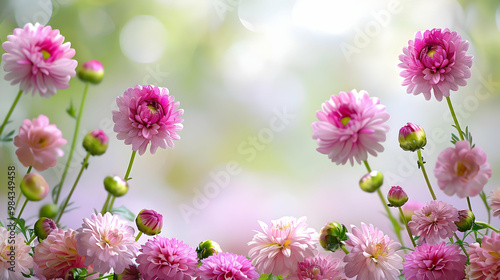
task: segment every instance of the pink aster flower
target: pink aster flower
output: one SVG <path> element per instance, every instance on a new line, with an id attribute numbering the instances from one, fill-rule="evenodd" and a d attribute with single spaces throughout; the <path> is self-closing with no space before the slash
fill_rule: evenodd
<path id="1" fill-rule="evenodd" d="M 498 189 L 492 191 L 488 197 L 489 205 L 493 213 L 493 216 L 499 216 L 500 218 L 500 188 L 496 188 Z"/>
<path id="2" fill-rule="evenodd" d="M 406 93 L 416 95 L 423 93 L 426 100 L 430 100 L 432 91 L 437 101 L 441 101 L 443 97 L 450 97 L 450 90 L 457 91 L 459 86 L 466 86 L 466 79 L 471 77 L 472 56 L 466 54 L 469 46 L 468 41 L 462 39 L 460 35 L 456 32 L 452 32 L 448 29 L 432 29 L 424 32 L 423 34 L 419 31 L 416 35 L 414 41 L 409 41 L 408 47 L 403 47 L 403 54 L 398 57 L 401 62 L 398 66 L 404 69 L 400 74 L 405 79 L 401 85 L 408 86 Z"/>
<path id="3" fill-rule="evenodd" d="M 259 278 L 259 274 L 255 270 L 250 261 L 244 256 L 231 253 L 219 253 L 208 257 L 198 269 L 196 273 L 197 279 L 202 280 L 222 279 L 243 280 L 249 279 L 252 280 L 256 280 Z"/>
<path id="4" fill-rule="evenodd" d="M 459 246 L 455 244 L 447 245 L 444 241 L 436 245 L 430 245 L 425 243 L 416 247 L 410 254 L 405 256 L 405 260 L 404 267 L 402 272 L 405 276 L 405 280 L 438 280 L 442 279 L 453 280 L 460 280 L 464 279 L 465 275 L 464 271 L 467 258 L 462 254 Z"/>
<path id="5" fill-rule="evenodd" d="M 83 223 L 81 228 L 77 229 L 76 239 L 77 249 L 79 254 L 85 257 L 85 265 L 93 264 L 95 271 L 103 274 L 109 272 L 112 268 L 114 273 L 121 274 L 125 268 L 131 265 L 138 252 L 139 246 L 135 241 L 133 227 L 129 226 L 126 221 L 121 219 L 118 215 L 113 215 L 108 212 L 103 216 L 99 213 L 98 215 L 92 214 L 90 219 L 84 217 Z"/>
<path id="6" fill-rule="evenodd" d="M 490 236 L 484 236 L 482 240 L 481 244 L 475 243 L 470 244 L 468 251 L 470 263 L 466 270 L 468 279 L 481 280 L 489 280 L 500 279 L 500 234 L 493 231 Z"/>
<path id="7" fill-rule="evenodd" d="M 363 161 L 367 160 L 368 153 L 375 156 L 384 149 L 380 142 L 386 141 L 386 134 L 390 128 L 385 122 L 389 119 L 389 115 L 385 110 L 385 106 L 379 104 L 378 98 L 370 97 L 366 91 L 359 91 L 353 90 L 348 92 L 340 92 L 339 95 L 332 95 L 331 99 L 322 104 L 322 110 L 316 112 L 318 120 L 312 124 L 313 132 L 312 139 L 316 139 L 318 146 L 317 151 L 324 154 L 327 154 L 330 159 L 338 165 L 344 164 L 348 161 L 353 165 L 354 159 L 359 164 Z"/>
<path id="8" fill-rule="evenodd" d="M 450 196 L 456 193 L 458 197 L 462 198 L 476 196 L 482 191 L 492 174 L 492 170 L 489 164 L 486 160 L 486 154 L 478 147 L 470 148 L 470 143 L 467 141 L 457 141 L 454 148 L 451 147 L 447 148 L 439 154 L 434 173 L 437 179 L 440 189 Z"/>
<path id="9" fill-rule="evenodd" d="M 30 269 L 33 268 L 33 258 L 29 255 L 31 247 L 25 244 L 25 240 L 20 233 L 11 238 L 11 231 L 6 229 L 7 228 L 0 227 L 0 279 L 8 279 L 21 280 L 26 278 L 20 273 L 30 274 Z"/>
<path id="10" fill-rule="evenodd" d="M 251 246 L 249 253 L 249 257 L 259 273 L 264 274 L 282 275 L 283 276 L 294 272 L 297 268 L 297 263 L 302 261 L 307 257 L 312 257 L 317 254 L 318 233 L 306 224 L 306 217 L 298 218 L 285 216 L 277 220 L 273 220 L 270 227 L 266 224 L 260 221 L 259 222 L 263 232 L 257 231 L 251 242 L 247 243 Z"/>
<path id="11" fill-rule="evenodd" d="M 75 237 L 76 231 L 70 229 L 66 231 L 59 229 L 53 229 L 50 233 L 43 241 L 35 246 L 34 260 L 36 264 L 34 270 L 35 275 L 41 280 L 57 278 L 64 278 L 69 271 L 74 268 L 86 268 L 89 274 L 93 272 L 93 265 L 85 265 L 85 257 L 78 254 Z M 95 274 L 88 279 L 94 279 L 99 276 Z"/>
<path id="12" fill-rule="evenodd" d="M 184 120 L 179 117 L 183 114 L 183 109 L 178 109 L 180 102 L 174 102 L 174 97 L 169 95 L 168 89 L 149 85 L 147 86 L 136 85 L 135 88 L 130 88 L 125 91 L 124 95 L 117 98 L 118 110 L 113 110 L 114 131 L 118 133 L 116 137 L 120 140 L 125 140 L 126 145 L 132 145 L 132 149 L 139 152 L 140 155 L 144 154 L 149 143 L 151 153 L 154 154 L 158 147 L 166 149 L 168 147 L 173 148 L 174 144 L 173 140 L 179 140 L 180 136 L 176 133 L 184 128 L 181 122 Z"/>
<path id="13" fill-rule="evenodd" d="M 318 255 L 315 257 L 308 257 L 303 261 L 298 263 L 298 267 L 296 272 L 290 275 L 285 279 L 289 280 L 340 280 L 347 279 L 343 273 L 343 264 L 341 260 L 333 257 L 332 255 Z"/>
<path id="14" fill-rule="evenodd" d="M 433 200 L 429 202 L 423 207 L 415 212 L 408 224 L 412 234 L 416 236 L 420 236 L 419 241 L 419 245 L 425 242 L 432 245 L 439 243 L 440 239 L 450 238 L 457 229 L 455 222 L 458 221 L 458 210 L 453 206 L 442 201 Z"/>
<path id="15" fill-rule="evenodd" d="M 346 264 L 344 268 L 346 276 L 350 278 L 356 277 L 357 280 L 382 280 L 397 279 L 403 266 L 403 259 L 395 252 L 401 247 L 400 243 L 394 241 L 377 228 L 370 224 L 369 227 L 362 222 L 362 231 L 353 225 L 352 229 L 352 233 L 348 233 L 349 238 L 345 243 L 352 248 L 349 253 L 345 256 L 343 260 Z"/>
<path id="16" fill-rule="evenodd" d="M 136 260 L 139 265 L 138 268 L 141 275 L 145 280 L 167 279 L 178 280 L 191 280 L 194 275 L 197 264 L 198 263 L 197 258 L 196 251 L 188 245 L 181 241 L 174 238 L 165 238 L 158 235 L 153 238 L 148 240 L 140 249 L 141 253 Z"/>
<path id="17" fill-rule="evenodd" d="M 20 83 L 20 90 L 27 92 L 31 91 L 33 95 L 37 92 L 43 97 L 47 98 L 55 94 L 58 89 L 64 89 L 69 87 L 69 80 L 76 75 L 75 69 L 77 65 L 77 61 L 72 59 L 75 54 L 75 50 L 71 48 L 69 42 L 63 44 L 64 38 L 57 29 L 52 30 L 51 26 L 43 26 L 38 23 L 35 24 L 27 23 L 23 29 L 19 28 L 14 29 L 13 34 L 8 36 L 2 47 L 7 52 L 2 55 L 2 59 L 5 63 L 4 68 L 7 73 L 4 78 L 12 83 L 12 85 Z"/>
<path id="18" fill-rule="evenodd" d="M 60 148 L 68 142 L 62 137 L 62 132 L 53 124 L 49 124 L 49 119 L 44 115 L 39 115 L 38 118 L 34 118 L 33 120 L 25 119 L 19 130 L 19 135 L 14 137 L 13 144 L 17 147 L 16 154 L 19 160 L 25 167 L 31 166 L 40 172 L 56 165 L 57 159 L 58 157 L 62 157 L 65 153 Z"/>

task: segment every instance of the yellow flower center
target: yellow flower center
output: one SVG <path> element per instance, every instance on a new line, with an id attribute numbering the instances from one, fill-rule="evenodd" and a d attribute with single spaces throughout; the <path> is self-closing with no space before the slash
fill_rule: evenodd
<path id="1" fill-rule="evenodd" d="M 156 114 L 157 112 L 156 107 L 152 105 L 149 105 L 147 106 L 153 114 Z"/>
<path id="2" fill-rule="evenodd" d="M 51 55 L 50 53 L 45 50 L 41 50 L 41 52 L 43 56 L 43 57 L 46 61 Z"/>
<path id="3" fill-rule="evenodd" d="M 344 126 L 347 125 L 350 120 L 350 117 L 344 117 L 340 120 L 341 122 Z"/>
<path id="4" fill-rule="evenodd" d="M 489 254 L 495 257 L 500 258 L 500 254 L 496 252 L 489 252 Z"/>
<path id="5" fill-rule="evenodd" d="M 428 57 L 433 58 L 433 55 L 437 52 L 435 50 L 431 50 L 427 52 L 427 56 L 430 56 Z"/>
<path id="6" fill-rule="evenodd" d="M 314 267 L 312 270 L 312 274 L 315 276 L 319 274 L 320 273 L 320 269 L 318 267 Z"/>
<path id="7" fill-rule="evenodd" d="M 457 165 L 457 167 L 456 172 L 458 176 L 462 176 L 467 177 L 469 172 L 468 168 L 461 162 L 459 161 Z"/>
<path id="8" fill-rule="evenodd" d="M 42 137 L 38 139 L 37 143 L 40 148 L 42 148 L 46 146 L 47 146 L 48 142 L 48 139 L 46 137 Z"/>
<path id="9" fill-rule="evenodd" d="M 383 244 L 379 243 L 376 245 L 376 249 L 375 251 L 372 255 L 371 257 L 372 259 L 375 263 L 376 265 L 378 262 L 378 257 L 381 256 L 383 256 L 382 257 L 387 255 L 387 253 L 385 252 Z"/>

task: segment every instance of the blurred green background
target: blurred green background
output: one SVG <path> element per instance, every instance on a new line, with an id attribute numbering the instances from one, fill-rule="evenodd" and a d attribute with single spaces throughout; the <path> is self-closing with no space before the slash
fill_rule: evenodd
<path id="1" fill-rule="evenodd" d="M 62 223 L 75 229 L 96 209 L 101 209 L 106 196 L 102 181 L 106 175 L 124 175 L 132 149 L 116 139 L 111 116 L 116 97 L 137 84 L 151 84 L 168 88 L 184 110 L 184 127 L 174 149 L 160 150 L 136 158 L 132 169 L 129 194 L 115 201 L 115 206 L 125 205 L 135 214 L 144 208 L 157 210 L 164 216 L 163 236 L 180 238 L 194 247 L 202 240 L 213 239 L 220 243 L 224 250 L 247 255 L 249 242 L 258 226 L 257 219 L 268 223 L 283 216 L 307 216 L 310 226 L 319 230 L 327 222 L 336 221 L 346 224 L 372 223 L 394 237 L 376 194 L 363 193 L 358 186 L 358 179 L 367 172 L 363 166 L 338 166 L 316 151 L 316 143 L 311 137 L 315 113 L 332 94 L 353 89 L 365 90 L 382 101 L 391 115 L 389 132 L 384 153 L 369 159 L 371 167 L 385 174 L 384 194 L 393 185 L 403 186 L 412 200 L 430 201 L 422 175 L 416 168 L 416 155 L 400 150 L 397 140 L 398 129 L 407 122 L 417 123 L 427 131 L 429 143 L 423 154 L 438 198 L 454 204 L 459 209 L 466 208 L 466 201 L 447 196 L 439 190 L 432 172 L 439 151 L 450 146 L 449 138 L 453 130 L 446 103 L 407 94 L 401 83 L 398 55 L 418 31 L 435 28 L 447 28 L 459 32 L 470 44 L 469 53 L 475 56 L 469 84 L 451 95 L 462 127 L 469 126 L 476 144 L 484 150 L 493 169 L 493 177 L 485 188 L 486 194 L 499 186 L 498 118 L 500 79 L 500 5 L 499 1 L 321 0 L 153 0 L 139 1 L 53 0 L 0 0 L 0 40 L 4 42 L 12 30 L 29 22 L 39 22 L 57 28 L 75 50 L 79 64 L 92 59 L 99 59 L 105 67 L 105 77 L 101 84 L 90 87 L 79 138 L 94 129 L 102 129 L 111 137 L 108 152 L 102 156 L 92 158 L 75 192 L 74 210 L 63 217 Z M 6 130 L 17 130 L 23 119 L 45 114 L 62 130 L 65 138 L 71 143 L 75 121 L 64 112 L 71 102 L 78 108 L 84 84 L 76 78 L 71 80 L 69 88 L 48 99 L 27 95 L 22 97 Z M 13 143 L 2 143 L 0 174 L 0 203 L 6 208 L 6 166 L 16 165 L 18 183 L 27 169 L 16 160 Z M 4 117 L 19 88 L 1 79 L 0 117 Z M 62 194 L 66 196 L 76 176 L 84 152 L 79 143 Z M 63 147 L 66 153 L 55 168 L 41 172 L 51 186 L 59 181 L 70 144 Z M 40 203 L 29 202 L 25 218 L 34 223 L 41 205 L 51 201 L 49 196 Z M 471 202 L 479 220 L 486 220 L 485 209 L 477 196 Z M 491 223 L 498 227 L 500 222 L 497 216 Z M 0 219 L 6 219 L 5 211 L 0 209 Z"/>

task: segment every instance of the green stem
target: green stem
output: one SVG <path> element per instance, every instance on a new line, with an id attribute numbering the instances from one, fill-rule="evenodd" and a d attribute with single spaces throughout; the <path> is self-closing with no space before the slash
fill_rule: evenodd
<path id="1" fill-rule="evenodd" d="M 368 163 L 366 159 L 365 161 L 363 161 L 366 168 L 369 174 L 372 170 L 371 169 L 371 168 Z"/>
<path id="2" fill-rule="evenodd" d="M 137 242 L 141 236 L 142 234 L 141 230 L 136 237 L 135 241 Z"/>
<path id="3" fill-rule="evenodd" d="M 416 246 L 416 244 L 409 228 L 403 212 L 401 207 L 398 207 L 401 217 L 401 218 L 403 221 L 408 234 L 412 243 L 415 248 Z"/>
<path id="4" fill-rule="evenodd" d="M 113 195 L 111 196 L 111 200 L 108 207 L 107 212 L 111 212 L 111 211 L 113 208 L 114 202 L 116 197 Z"/>
<path id="5" fill-rule="evenodd" d="M 28 202 L 28 201 L 27 197 L 22 207 L 18 216 L 17 220 L 19 220 Z"/>
<path id="6" fill-rule="evenodd" d="M 83 172 L 86 168 L 88 164 L 88 160 L 90 155 L 91 154 L 87 152 L 87 154 L 82 163 L 81 169 L 80 170 L 75 181 L 69 194 L 64 204 L 59 213 L 59 215 L 56 221 L 54 222 L 57 224 L 59 223 L 61 218 L 64 213 L 64 211 L 66 208 L 76 187 Z"/>
<path id="7" fill-rule="evenodd" d="M 108 193 L 108 195 L 101 211 L 102 216 L 103 215 L 107 212 L 108 206 L 109 201 L 111 197 L 111 193 Z"/>
<path id="8" fill-rule="evenodd" d="M 30 173 L 32 169 L 32 168 L 31 164 L 28 168 L 28 171 L 27 169 L 26 175 Z"/>
<path id="9" fill-rule="evenodd" d="M 131 170 L 135 157 L 137 151 L 132 151 L 131 157 L 129 163 L 125 176 L 124 175 L 124 180 L 127 181 L 131 179 L 131 178 L 127 177 L 130 175 Z"/>
<path id="10" fill-rule="evenodd" d="M 77 118 L 72 142 L 71 147 L 66 164 L 65 168 L 62 175 L 60 183 L 59 183 L 56 197 L 54 203 L 57 204 L 59 200 L 61 191 L 72 159 L 75 147 L 79 129 L 80 124 L 83 113 L 84 106 L 87 93 L 89 85 L 89 83 L 86 83 L 81 102 L 80 107 Z"/>
<path id="11" fill-rule="evenodd" d="M 487 223 L 481 222 L 476 221 L 475 223 L 484 227 L 491 229 L 496 232 L 499 233 L 500 233 L 500 230 L 493 227 Z"/>
<path id="12" fill-rule="evenodd" d="M 456 233 L 453 233 L 453 234 L 457 240 L 458 245 L 460 246 L 465 255 L 467 259 L 466 261 L 468 265 L 469 263 L 470 265 L 469 258 L 469 254 L 468 254 L 466 249 L 463 245 L 463 243 L 459 237 L 458 237 Z M 452 241 L 453 243 L 453 240 Z"/>
<path id="13" fill-rule="evenodd" d="M 340 247 L 342 250 L 346 255 L 349 254 L 349 251 L 345 248 L 344 243 L 343 245 L 341 242 Z"/>
<path id="14" fill-rule="evenodd" d="M 0 127 L 0 137 L 3 132 L 4 129 L 10 118 L 10 117 L 20 98 L 22 96 L 23 90 L 20 90 L 17 95 L 7 114 L 7 115 L 4 120 L 1 126 Z"/>
<path id="15" fill-rule="evenodd" d="M 466 198 L 469 210 L 472 212 L 472 208 L 470 200 L 471 199 L 467 196 Z"/>
<path id="16" fill-rule="evenodd" d="M 456 129 L 458 130 L 459 134 L 461 140 L 465 140 L 464 139 L 463 133 L 461 129 L 457 118 L 452 105 L 450 97 L 446 97 L 447 103 L 451 114 L 455 124 Z"/>
<path id="17" fill-rule="evenodd" d="M 488 204 L 487 199 L 487 197 L 484 191 L 481 191 L 480 196 L 486 208 L 488 217 L 488 221 L 487 219 L 488 225 L 491 221 L 491 208 Z"/>
<path id="18" fill-rule="evenodd" d="M 30 238 L 31 239 L 27 241 L 26 244 L 26 245 L 30 246 L 31 243 L 37 236 L 33 234 L 34 235 Z"/>
<path id="19" fill-rule="evenodd" d="M 429 180 L 423 161 L 423 159 L 421 153 L 421 149 L 419 149 L 418 151 L 417 149 L 418 161 L 419 161 L 420 169 L 421 169 L 427 185 L 430 193 L 434 201 L 435 200 L 437 199 L 434 192 Z"/>

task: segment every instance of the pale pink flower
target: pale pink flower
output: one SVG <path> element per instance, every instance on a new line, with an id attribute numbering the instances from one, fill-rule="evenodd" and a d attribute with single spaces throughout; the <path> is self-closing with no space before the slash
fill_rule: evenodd
<path id="1" fill-rule="evenodd" d="M 489 204 L 490 207 L 493 213 L 493 216 L 499 216 L 500 218 L 500 188 L 496 188 L 498 189 L 491 191 L 491 192 L 488 198 Z"/>
<path id="2" fill-rule="evenodd" d="M 408 224 L 412 234 L 420 237 L 418 240 L 420 245 L 425 242 L 432 245 L 439 243 L 440 239 L 450 238 L 457 229 L 455 222 L 458 221 L 458 210 L 453 206 L 442 201 L 433 200 L 429 202 L 423 207 L 415 212 Z"/>
<path id="3" fill-rule="evenodd" d="M 369 227 L 362 222 L 362 230 L 352 225 L 352 233 L 348 233 L 349 239 L 344 243 L 351 247 L 349 254 L 346 255 L 343 260 L 346 264 L 344 268 L 345 275 L 350 278 L 356 277 L 357 280 L 386 280 L 397 279 L 403 266 L 403 259 L 395 252 L 401 247 L 400 243 L 394 241 L 377 228 L 370 224 Z"/>
<path id="4" fill-rule="evenodd" d="M 442 279 L 453 280 L 460 280 L 464 279 L 465 275 L 464 271 L 467 258 L 460 252 L 462 252 L 459 246 L 455 244 L 447 245 L 444 241 L 436 245 L 430 245 L 426 243 L 416 247 L 410 254 L 405 256 L 405 260 L 404 267 L 402 272 L 405 276 L 405 280 L 438 280 Z"/>
<path id="5" fill-rule="evenodd" d="M 349 161 L 353 165 L 355 160 L 359 164 L 363 161 L 367 160 L 368 154 L 375 156 L 384 149 L 380 142 L 386 141 L 386 134 L 389 130 L 389 126 L 385 122 L 390 118 L 389 114 L 385 110 L 385 106 L 381 105 L 378 98 L 370 97 L 366 91 L 359 91 L 354 90 L 347 92 L 340 92 L 339 95 L 332 95 L 331 99 L 322 104 L 322 110 L 317 111 L 316 115 L 319 121 L 314 122 L 312 125 L 313 131 L 312 138 L 316 139 L 318 146 L 317 151 L 324 154 L 327 154 L 330 159 L 338 165 L 345 164 Z"/>
<path id="6" fill-rule="evenodd" d="M 500 233 L 492 231 L 490 236 L 484 236 L 482 240 L 481 244 L 475 243 L 470 244 L 468 251 L 470 263 L 466 270 L 468 279 L 481 280 L 489 280 L 500 279 Z"/>
<path id="7" fill-rule="evenodd" d="M 308 227 L 306 223 L 306 217 L 297 218 L 286 216 L 276 220 L 272 220 L 270 227 L 263 222 L 259 221 L 262 231 L 257 231 L 251 242 L 247 243 L 251 246 L 249 253 L 249 257 L 256 268 L 258 273 L 265 274 L 281 275 L 284 276 L 297 270 L 297 263 L 302 261 L 307 257 L 312 257 L 317 254 L 318 234 L 314 229 Z"/>
<path id="8" fill-rule="evenodd" d="M 167 238 L 157 235 L 153 238 L 148 240 L 146 244 L 142 245 L 140 250 L 142 254 L 139 255 L 136 260 L 139 265 L 138 268 L 141 275 L 145 280 L 167 279 L 176 280 L 191 280 L 195 273 L 195 270 L 198 262 L 196 251 L 188 245 L 181 241 L 174 238 Z"/>
<path id="9" fill-rule="evenodd" d="M 69 47 L 72 45 L 68 42 L 63 44 L 64 38 L 57 29 L 53 30 L 51 26 L 44 26 L 37 23 L 34 25 L 28 22 L 23 29 L 19 28 L 14 29 L 13 35 L 7 35 L 7 40 L 2 44 L 2 48 L 7 52 L 2 55 L 5 71 L 8 72 L 5 76 L 6 80 L 11 81 L 12 85 L 20 83 L 20 90 L 27 92 L 31 91 L 33 95 L 37 92 L 43 97 L 47 98 L 55 94 L 58 89 L 64 89 L 69 87 L 69 80 L 76 75 L 75 69 L 77 65 L 77 61 L 72 59 L 75 54 L 75 50 Z"/>
<path id="10" fill-rule="evenodd" d="M 75 237 L 76 231 L 69 229 L 65 231 L 62 229 L 53 229 L 50 233 L 43 241 L 35 246 L 34 260 L 36 264 L 34 270 L 35 275 L 41 280 L 57 278 L 64 278 L 69 271 L 74 268 L 86 268 L 89 274 L 93 272 L 93 265 L 85 265 L 85 257 L 78 254 Z M 99 276 L 95 274 L 86 279 L 94 279 Z"/>
<path id="11" fill-rule="evenodd" d="M 455 194 L 461 198 L 477 196 L 482 191 L 492 174 L 492 170 L 489 164 L 486 160 L 486 155 L 481 148 L 475 147 L 471 149 L 469 141 L 457 141 L 454 148 L 451 147 L 447 148 L 439 154 L 434 172 L 436 178 L 437 178 L 440 189 L 444 191 L 447 195 L 451 196 Z"/>
<path id="12" fill-rule="evenodd" d="M 244 256 L 231 253 L 219 253 L 210 256 L 204 260 L 197 270 L 196 275 L 199 280 L 227 279 L 230 280 L 256 280 L 259 278 L 259 274 L 255 270 L 250 261 Z"/>
<path id="13" fill-rule="evenodd" d="M 343 262 L 339 259 L 335 258 L 331 255 L 322 255 L 320 254 L 314 257 L 308 257 L 303 261 L 298 263 L 297 271 L 285 278 L 288 280 L 342 280 L 346 278 L 343 272 Z"/>
<path id="14" fill-rule="evenodd" d="M 33 120 L 25 119 L 19 130 L 19 135 L 14 137 L 13 144 L 17 147 L 16 154 L 19 160 L 25 167 L 31 166 L 40 172 L 56 165 L 58 157 L 62 157 L 64 153 L 61 147 L 68 142 L 62 137 L 62 133 L 55 124 L 49 124 L 49 120 L 47 116 L 43 115 L 39 115 L 38 118 L 34 118 Z"/>
<path id="15" fill-rule="evenodd" d="M 432 29 L 424 32 L 423 34 L 419 31 L 416 35 L 414 41 L 410 40 L 408 47 L 403 47 L 403 53 L 398 57 L 401 62 L 398 66 L 404 69 L 400 74 L 404 79 L 403 86 L 408 86 L 406 93 L 416 95 L 423 93 L 426 100 L 430 100 L 432 91 L 437 101 L 441 101 L 443 97 L 450 97 L 450 90 L 457 91 L 459 86 L 464 86 L 467 84 L 466 79 L 471 77 L 472 56 L 466 54 L 469 46 L 468 41 L 462 39 L 460 35 L 454 31 L 452 32 L 448 29 Z"/>
<path id="16" fill-rule="evenodd" d="M 405 218 L 406 223 L 407 222 L 410 221 L 416 210 L 418 210 L 424 206 L 425 206 L 425 204 L 418 201 L 414 201 L 410 200 L 402 206 L 401 209 Z M 402 221 L 401 217 L 400 218 Z"/>
<path id="17" fill-rule="evenodd" d="M 32 258 L 29 254 L 31 250 L 31 247 L 25 244 L 25 240 L 22 236 L 22 234 L 17 234 L 11 239 L 11 231 L 6 229 L 7 228 L 0 227 L 0 279 L 6 279 L 21 280 L 26 278 L 21 273 L 30 275 L 30 269 L 33 268 L 34 263 Z"/>
<path id="18" fill-rule="evenodd" d="M 168 89 L 149 85 L 146 86 L 136 85 L 135 88 L 128 88 L 125 92 L 123 96 L 119 96 L 116 100 L 119 109 L 113 111 L 114 131 L 118 133 L 117 138 L 124 141 L 126 145 L 132 145 L 132 149 L 139 152 L 140 155 L 144 154 L 149 143 L 151 153 L 154 154 L 158 147 L 166 149 L 168 147 L 173 148 L 174 144 L 173 140 L 179 140 L 180 136 L 176 133 L 183 128 L 181 116 L 184 111 L 178 108 L 180 102 L 174 102 L 174 97 L 169 94 Z"/>
<path id="19" fill-rule="evenodd" d="M 131 265 L 138 252 L 139 246 L 135 241 L 133 227 L 129 226 L 126 221 L 121 219 L 118 215 L 113 215 L 108 212 L 103 216 L 100 212 L 96 215 L 92 214 L 90 219 L 84 217 L 83 223 L 81 228 L 77 229 L 76 239 L 77 249 L 79 254 L 85 257 L 85 265 L 93 264 L 95 271 L 103 274 L 109 272 L 112 268 L 114 273 L 121 274 L 125 268 Z"/>

